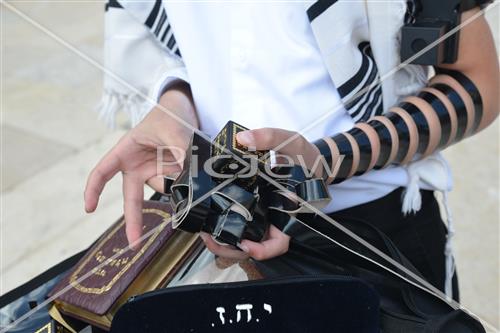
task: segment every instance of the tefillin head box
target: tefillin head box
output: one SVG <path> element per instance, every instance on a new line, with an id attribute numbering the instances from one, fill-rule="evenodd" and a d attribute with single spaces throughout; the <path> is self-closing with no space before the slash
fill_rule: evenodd
<path id="1" fill-rule="evenodd" d="M 212 167 L 215 172 L 222 174 L 235 174 L 247 167 L 253 163 L 257 163 L 257 167 L 262 170 L 269 157 L 269 151 L 262 151 L 252 150 L 238 143 L 236 136 L 240 132 L 248 130 L 248 129 L 232 121 L 229 121 L 218 134 L 213 141 L 211 154 L 213 161 Z"/>

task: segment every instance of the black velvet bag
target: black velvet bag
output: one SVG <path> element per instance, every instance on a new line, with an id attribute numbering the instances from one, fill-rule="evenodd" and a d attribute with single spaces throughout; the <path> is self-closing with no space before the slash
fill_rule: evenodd
<path id="1" fill-rule="evenodd" d="M 144 294 L 133 298 L 121 308 L 114 318 L 111 329 L 111 333 L 200 332 L 236 332 L 240 333 L 251 332 L 280 332 L 295 333 L 318 332 L 367 333 L 379 333 L 379 299 L 377 293 L 369 286 L 357 278 L 337 276 L 301 276 L 287 278 L 229 283 L 184 286 L 164 289 Z"/>

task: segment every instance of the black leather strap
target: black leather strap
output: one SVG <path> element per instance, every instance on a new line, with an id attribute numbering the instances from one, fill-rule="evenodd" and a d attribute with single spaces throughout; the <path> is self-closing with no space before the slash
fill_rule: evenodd
<path id="1" fill-rule="evenodd" d="M 438 147 L 440 148 L 445 146 L 449 139 L 451 134 L 451 118 L 449 112 L 444 104 L 440 101 L 438 97 L 431 93 L 426 91 L 418 93 L 418 97 L 423 99 L 429 104 L 430 104 L 436 113 L 439 119 L 441 128 L 441 138 Z"/>
<path id="2" fill-rule="evenodd" d="M 392 112 L 388 112 L 386 115 L 389 120 L 393 123 L 396 128 L 398 135 L 399 141 L 399 145 L 398 150 L 395 161 L 400 163 L 404 159 L 407 154 L 409 149 L 410 139 L 409 129 L 405 122 L 403 118 L 396 113 Z"/>
<path id="3" fill-rule="evenodd" d="M 475 116 L 473 125 L 472 129 L 472 133 L 476 132 L 479 126 L 483 116 L 483 103 L 481 95 L 478 89 L 474 83 L 467 76 L 462 73 L 458 71 L 446 70 L 440 69 L 438 73 L 448 75 L 452 77 L 459 82 L 470 95 L 472 99 L 474 104 Z"/>
<path id="4" fill-rule="evenodd" d="M 338 134 L 331 139 L 336 143 L 339 150 L 339 154 L 344 156 L 342 163 L 340 165 L 339 170 L 335 179 L 332 183 L 338 183 L 344 181 L 347 177 L 352 167 L 353 159 L 353 150 L 350 142 L 344 134 Z"/>
<path id="5" fill-rule="evenodd" d="M 332 158 L 331 151 L 327 143 L 322 139 L 320 139 L 313 143 L 319 150 L 320 154 L 324 157 L 330 170 L 332 170 L 333 159 Z M 327 174 L 329 173 L 324 173 Z"/>
<path id="6" fill-rule="evenodd" d="M 383 123 L 377 120 L 372 120 L 368 122 L 368 125 L 372 126 L 377 133 L 380 141 L 380 153 L 376 163 L 374 169 L 380 169 L 385 166 L 390 156 L 392 148 L 392 140 L 391 135 L 389 131 Z"/>
<path id="7" fill-rule="evenodd" d="M 411 103 L 403 102 L 399 106 L 407 111 L 408 113 L 414 121 L 417 127 L 418 133 L 418 145 L 417 152 L 422 153 L 426 150 L 429 144 L 430 131 L 428 122 L 422 111 L 418 107 Z"/>
<path id="8" fill-rule="evenodd" d="M 468 116 L 465 104 L 463 100 L 459 94 L 451 87 L 445 84 L 439 83 L 431 85 L 431 87 L 437 89 L 443 93 L 449 98 L 450 102 L 454 105 L 458 123 L 456 136 L 454 141 L 459 141 L 465 136 L 465 132 L 467 127 L 468 120 Z"/>
<path id="9" fill-rule="evenodd" d="M 361 175 L 367 171 L 371 161 L 372 151 L 371 144 L 368 137 L 365 132 L 356 127 L 348 131 L 353 137 L 358 144 L 360 153 L 360 159 L 358 167 L 355 175 Z"/>

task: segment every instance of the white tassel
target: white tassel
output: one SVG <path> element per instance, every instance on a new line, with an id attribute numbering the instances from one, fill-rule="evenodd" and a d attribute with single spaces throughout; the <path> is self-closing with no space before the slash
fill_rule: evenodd
<path id="1" fill-rule="evenodd" d="M 108 127 L 113 128 L 115 127 L 114 116 L 117 112 L 119 108 L 117 101 L 116 95 L 111 92 L 105 91 L 97 108 L 97 112 L 99 113 L 99 119 L 103 120 L 107 125 Z"/>
<path id="2" fill-rule="evenodd" d="M 406 167 L 409 178 L 409 182 L 406 189 L 403 193 L 402 213 L 406 214 L 416 212 L 421 208 L 422 200 L 419 185 L 421 183 L 429 184 L 433 188 L 442 193 L 443 197 L 443 203 L 446 214 L 446 220 L 448 231 L 444 252 L 445 256 L 445 293 L 450 300 L 453 295 L 452 279 L 455 271 L 455 264 L 452 245 L 452 239 L 455 233 L 454 225 L 450 208 L 448 202 L 448 179 L 446 170 L 448 169 L 446 162 L 437 153 L 425 159 L 413 162 Z"/>
<path id="3" fill-rule="evenodd" d="M 407 169 L 409 176 L 409 182 L 407 186 L 402 195 L 402 211 L 405 215 L 419 211 L 421 208 L 422 201 L 419 184 L 420 180 L 419 175 L 414 168 L 410 164 Z"/>
<path id="4" fill-rule="evenodd" d="M 105 90 L 102 98 L 97 110 L 100 119 L 104 121 L 108 127 L 115 128 L 116 124 L 116 115 L 121 111 L 125 112 L 130 120 L 131 127 L 136 126 L 145 116 L 153 106 L 141 96 L 136 94 L 124 94 L 109 90 Z"/>
<path id="5" fill-rule="evenodd" d="M 403 194 L 402 212 L 405 214 L 414 213 L 420 210 L 422 203 L 420 188 L 420 184 L 428 184 L 430 187 L 440 191 L 446 191 L 448 188 L 448 177 L 447 172 L 448 168 L 446 162 L 437 153 L 424 159 L 412 162 L 405 168 L 408 174 L 409 182 Z"/>

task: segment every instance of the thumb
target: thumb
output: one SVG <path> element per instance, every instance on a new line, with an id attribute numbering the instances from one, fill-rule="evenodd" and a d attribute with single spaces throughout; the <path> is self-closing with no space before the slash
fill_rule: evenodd
<path id="1" fill-rule="evenodd" d="M 244 131 L 237 133 L 237 142 L 241 144 L 248 147 L 255 147 L 255 138 L 252 130 L 247 130 L 245 131 Z"/>
<path id="2" fill-rule="evenodd" d="M 237 135 L 237 139 L 239 143 L 245 146 L 253 148 L 257 150 L 268 150 L 273 149 L 286 141 L 302 140 L 302 137 L 296 133 L 282 129 L 272 128 L 262 128 L 260 129 L 250 130 L 239 132 Z M 284 149 L 283 153 L 286 153 L 286 149 Z"/>

